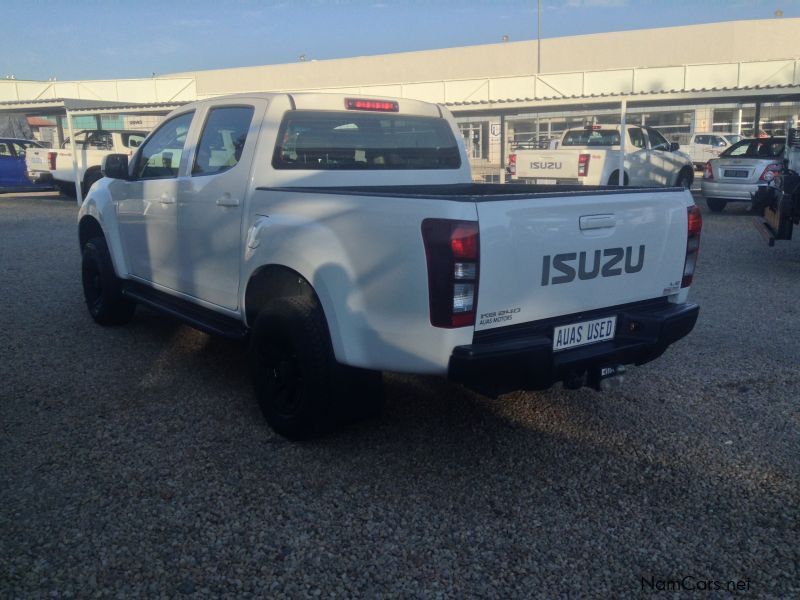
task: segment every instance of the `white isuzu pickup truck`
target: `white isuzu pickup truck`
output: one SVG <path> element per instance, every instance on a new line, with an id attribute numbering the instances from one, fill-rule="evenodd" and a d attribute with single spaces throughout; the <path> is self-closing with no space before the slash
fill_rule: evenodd
<path id="1" fill-rule="evenodd" d="M 699 248 L 701 216 L 687 190 L 478 184 L 471 183 L 469 164 L 456 124 L 445 107 L 411 100 L 362 98 L 328 94 L 249 94 L 203 100 L 174 110 L 130 158 L 124 153 L 105 158 L 104 178 L 94 185 L 78 212 L 84 295 L 93 320 L 105 326 L 126 323 L 139 303 L 173 316 L 207 332 L 247 341 L 256 396 L 271 427 L 293 439 L 323 434 L 347 415 L 365 414 L 380 406 L 381 371 L 440 375 L 486 393 L 545 388 L 560 380 L 568 387 L 603 386 L 618 380 L 624 365 L 648 363 L 693 329 L 699 306 L 686 302 Z"/>
<path id="2" fill-rule="evenodd" d="M 620 127 L 594 125 L 565 131 L 556 148 L 546 149 L 519 149 L 509 156 L 509 168 L 512 180 L 529 183 L 554 184 L 619 185 L 620 143 Z M 694 170 L 691 158 L 679 150 L 678 143 L 670 143 L 656 130 L 652 128 L 628 125 L 626 130 L 623 185 L 646 186 L 672 186 L 690 188 L 694 178 Z"/>

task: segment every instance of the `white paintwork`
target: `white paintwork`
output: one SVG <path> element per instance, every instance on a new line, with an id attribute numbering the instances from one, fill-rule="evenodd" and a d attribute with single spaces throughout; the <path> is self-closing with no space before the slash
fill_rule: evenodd
<path id="1" fill-rule="evenodd" d="M 540 179 L 545 179 L 589 185 L 617 185 L 617 179 L 611 180 L 612 174 L 617 171 L 624 158 L 625 172 L 628 176 L 629 184 L 636 186 L 667 187 L 676 185 L 680 171 L 685 167 L 692 167 L 691 159 L 680 150 L 672 152 L 664 149 L 650 139 L 649 128 L 622 124 L 626 134 L 622 156 L 618 146 L 563 146 L 560 142 L 558 148 L 545 150 L 529 149 L 516 149 L 516 173 L 514 179 L 533 182 Z M 578 177 L 578 161 L 581 154 L 590 154 L 588 176 Z M 644 133 L 645 147 L 638 147 L 632 143 L 631 134 L 632 130 L 640 130 Z M 620 130 L 619 126 L 600 126 L 604 130 Z M 571 133 L 574 129 L 563 132 L 562 140 Z"/>
<path id="2" fill-rule="evenodd" d="M 646 192 L 604 196 L 600 198 L 573 194 L 538 199 L 486 202 L 477 204 L 481 244 L 481 267 L 476 330 L 489 329 L 499 326 L 490 319 L 481 320 L 481 316 L 511 310 L 512 319 L 503 321 L 500 325 L 510 325 L 675 294 L 680 285 L 684 266 L 687 223 L 687 206 L 693 206 L 693 201 L 688 191 L 654 194 Z M 594 253 L 599 250 L 632 246 L 635 265 L 640 245 L 645 245 L 643 268 L 637 273 L 581 280 L 577 278 L 567 283 L 542 285 L 545 255 L 576 253 L 575 259 L 568 263 L 577 270 L 580 252 L 587 252 L 585 267 L 590 271 L 594 264 Z M 606 227 L 580 227 L 581 216 L 606 216 Z M 562 274 L 550 266 L 551 275 Z"/>
<path id="3" fill-rule="evenodd" d="M 195 111 L 181 157 L 177 178 L 142 181 L 102 180 L 92 188 L 78 216 L 92 215 L 103 227 L 118 276 L 146 282 L 156 288 L 246 322 L 245 292 L 249 279 L 264 266 L 279 265 L 292 269 L 312 285 L 325 313 L 336 358 L 342 363 L 375 369 L 414 373 L 445 374 L 453 347 L 472 343 L 474 327 L 443 329 L 430 325 L 427 266 L 421 231 L 423 218 L 480 220 L 481 248 L 480 310 L 498 310 L 517 304 L 522 310 L 516 322 L 664 295 L 664 288 L 682 273 L 686 236 L 686 207 L 693 203 L 685 192 L 590 195 L 479 203 L 442 199 L 326 194 L 294 188 L 324 186 L 470 183 L 471 177 L 462 138 L 450 113 L 444 107 L 400 99 L 400 113 L 446 117 L 460 148 L 462 167 L 450 170 L 388 171 L 338 171 L 274 170 L 271 162 L 282 115 L 292 107 L 286 94 L 250 94 L 197 102 L 172 114 Z M 648 243 L 647 263 L 641 277 L 628 276 L 541 290 L 539 271 L 542 254 Z M 205 116 L 211 107 L 254 105 L 254 118 L 239 164 L 222 175 L 191 177 L 190 171 Z M 342 110 L 344 95 L 294 95 L 297 108 Z M 579 230 L 580 217 L 612 212 L 614 217 L 584 220 L 585 231 Z M 216 200 L 226 195 L 241 200 L 238 206 L 219 206 Z M 685 301 L 687 289 L 669 296 L 672 301 Z M 175 196 L 174 204 L 160 201 Z"/>
<path id="4" fill-rule="evenodd" d="M 691 136 L 688 143 L 681 145 L 681 150 L 690 156 L 692 162 L 698 165 L 703 164 L 712 159 L 716 158 L 733 144 L 724 137 L 726 135 L 734 135 L 731 133 L 706 132 L 704 133 L 696 133 Z"/>

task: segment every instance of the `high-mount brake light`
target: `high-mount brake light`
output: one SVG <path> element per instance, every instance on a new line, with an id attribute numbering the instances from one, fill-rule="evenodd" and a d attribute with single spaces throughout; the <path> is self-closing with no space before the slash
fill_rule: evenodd
<path id="1" fill-rule="evenodd" d="M 445 219 L 425 219 L 422 223 L 422 234 L 426 255 L 428 270 L 430 320 L 433 327 L 454 328 L 474 325 L 476 312 L 479 274 L 479 232 L 477 222 Z"/>
<path id="2" fill-rule="evenodd" d="M 702 227 L 702 218 L 700 210 L 697 206 L 688 207 L 687 232 L 687 242 L 685 262 L 681 288 L 685 288 L 691 286 L 699 252 L 700 238 Z"/>
<path id="3" fill-rule="evenodd" d="M 714 179 L 712 163 L 709 160 L 704 166 L 703 179 L 710 180 Z"/>
<path id="4" fill-rule="evenodd" d="M 578 164 L 578 177 L 584 177 L 588 176 L 591 154 L 580 154 Z"/>
<path id="5" fill-rule="evenodd" d="M 376 111 L 379 112 L 399 112 L 399 104 L 395 101 L 360 99 L 346 98 L 345 103 L 346 109 L 351 110 Z"/>

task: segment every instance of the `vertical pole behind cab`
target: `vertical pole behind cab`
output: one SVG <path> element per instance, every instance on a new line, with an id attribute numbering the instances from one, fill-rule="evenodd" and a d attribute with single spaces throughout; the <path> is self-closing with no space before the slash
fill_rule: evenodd
<path id="1" fill-rule="evenodd" d="M 618 186 L 624 186 L 624 172 L 625 152 L 626 130 L 626 115 L 627 101 L 623 99 L 621 103 L 620 138 L 620 148 L 618 172 Z"/>
<path id="2" fill-rule="evenodd" d="M 76 198 L 78 206 L 81 206 L 83 200 L 81 186 L 79 181 L 78 172 L 77 156 L 73 126 L 72 116 L 69 110 L 66 110 L 66 114 L 69 137 L 70 137 L 70 147 L 72 158 L 73 175 L 76 192 Z"/>

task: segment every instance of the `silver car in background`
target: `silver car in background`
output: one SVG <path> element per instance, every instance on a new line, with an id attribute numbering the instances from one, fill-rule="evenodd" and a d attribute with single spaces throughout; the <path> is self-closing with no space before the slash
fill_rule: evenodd
<path id="1" fill-rule="evenodd" d="M 710 210 L 714 212 L 722 211 L 729 202 L 752 202 L 759 185 L 766 185 L 776 172 L 780 171 L 785 145 L 785 137 L 770 137 L 768 138 L 744 139 L 731 146 L 717 158 L 710 160 L 706 163 L 701 184 L 701 190 Z"/>

